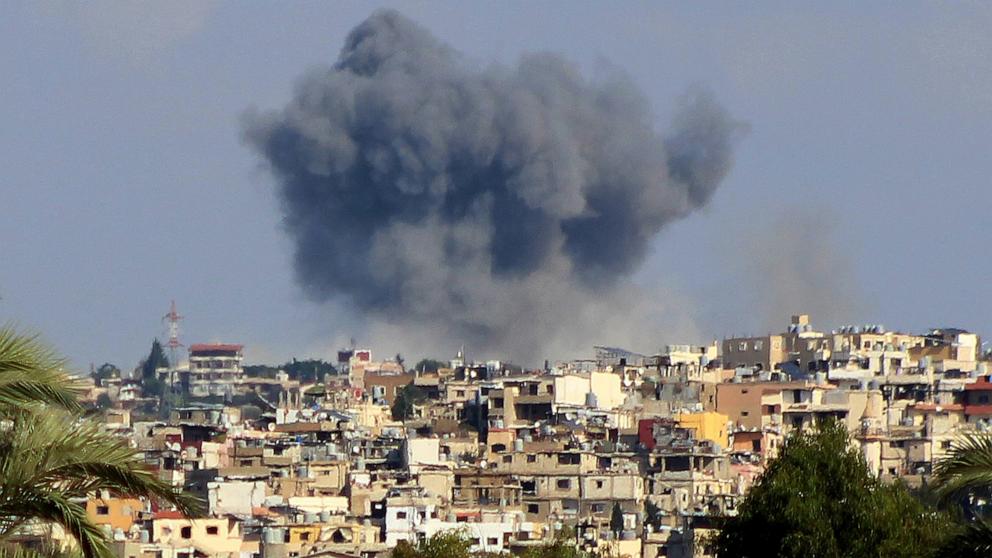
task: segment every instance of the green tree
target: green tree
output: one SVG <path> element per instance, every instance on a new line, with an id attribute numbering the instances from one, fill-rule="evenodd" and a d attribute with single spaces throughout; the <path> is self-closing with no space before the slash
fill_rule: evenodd
<path id="1" fill-rule="evenodd" d="M 149 378 L 142 381 L 142 392 L 145 397 L 150 397 L 161 398 L 165 389 L 165 382 L 157 378 Z"/>
<path id="2" fill-rule="evenodd" d="M 777 459 L 772 460 L 745 497 L 736 516 L 725 519 L 714 542 L 718 555 L 722 558 L 748 557 L 813 558 L 912 558 L 930 556 L 952 528 L 947 517 L 926 508 L 901 484 L 886 485 L 872 475 L 860 453 L 851 446 L 849 435 L 842 424 L 832 421 L 821 425 L 816 431 L 793 434 Z"/>
<path id="3" fill-rule="evenodd" d="M 419 404 L 427 399 L 426 394 L 418 387 L 412 384 L 408 384 L 399 390 L 394 400 L 391 410 L 393 420 L 406 420 L 413 416 L 414 409 L 414 405 Z"/>
<path id="4" fill-rule="evenodd" d="M 8 328 L 0 329 L 0 554 L 11 556 L 39 555 L 25 549 L 11 550 L 20 528 L 29 522 L 38 521 L 59 524 L 75 538 L 85 558 L 111 558 L 112 554 L 104 531 L 91 522 L 82 503 L 91 494 L 102 491 L 125 497 L 147 497 L 172 504 L 183 512 L 192 513 L 199 507 L 196 500 L 157 478 L 127 441 L 105 433 L 99 425 L 82 417 L 77 395 L 78 383 L 63 372 L 64 361 L 34 337 L 20 335 Z"/>
<path id="5" fill-rule="evenodd" d="M 97 397 L 96 402 L 96 406 L 101 409 L 105 409 L 109 408 L 113 406 L 113 401 L 107 393 L 100 393 Z"/>
<path id="6" fill-rule="evenodd" d="M 25 407 L 38 404 L 48 404 L 76 411 L 81 409 L 77 399 L 83 388 L 81 383 L 64 372 L 65 361 L 35 336 L 19 334 L 10 327 L 0 327 L 0 419 L 17 414 Z"/>
<path id="7" fill-rule="evenodd" d="M 400 541 L 392 552 L 392 558 L 470 558 L 474 555 L 470 551 L 472 544 L 464 530 L 450 530 L 437 533 L 413 545 L 406 541 Z"/>
<path id="8" fill-rule="evenodd" d="M 337 373 L 336 369 L 332 364 L 319 359 L 298 360 L 294 358 L 291 362 L 286 363 L 282 368 L 288 375 L 290 379 L 297 380 L 303 383 L 311 383 L 321 381 L 324 375 L 332 375 Z"/>
<path id="9" fill-rule="evenodd" d="M 156 371 L 160 368 L 165 368 L 169 367 L 169 362 L 158 339 L 154 339 L 148 357 L 141 362 L 142 380 L 145 380 L 157 377 Z"/>
<path id="10" fill-rule="evenodd" d="M 936 492 L 941 504 L 951 507 L 965 519 L 965 525 L 947 542 L 940 556 L 953 557 L 992 556 L 992 523 L 990 515 L 989 503 L 992 499 L 992 435 L 981 433 L 968 433 L 956 440 L 945 457 L 935 464 L 934 477 Z"/>
<path id="11" fill-rule="evenodd" d="M 446 362 L 429 358 L 424 358 L 417 362 L 414 368 L 417 372 L 436 372 L 441 368 L 445 368 L 449 365 Z"/>
<path id="12" fill-rule="evenodd" d="M 662 519 L 662 509 L 650 499 L 645 499 L 645 523 L 656 527 L 660 526 Z"/>
<path id="13" fill-rule="evenodd" d="M 560 531 L 551 541 L 536 547 L 528 548 L 521 556 L 521 558 L 587 558 L 587 554 L 577 548 L 575 538 L 574 531 L 569 529 Z"/>
<path id="14" fill-rule="evenodd" d="M 121 371 L 117 366 L 110 363 L 104 363 L 91 374 L 98 386 L 102 386 L 104 381 L 108 379 L 119 378 L 121 377 Z"/>
<path id="15" fill-rule="evenodd" d="M 624 521 L 623 512 L 618 502 L 615 502 L 611 512 L 610 524 L 610 528 L 616 537 L 619 537 L 624 528 Z"/>

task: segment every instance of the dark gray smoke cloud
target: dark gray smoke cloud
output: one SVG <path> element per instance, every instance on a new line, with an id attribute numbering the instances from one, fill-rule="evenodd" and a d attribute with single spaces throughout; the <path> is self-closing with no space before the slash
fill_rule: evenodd
<path id="1" fill-rule="evenodd" d="M 591 336 L 609 313 L 632 302 L 617 303 L 618 292 L 645 255 L 650 240 L 668 224 L 707 203 L 731 166 L 733 142 L 741 126 L 704 92 L 687 93 L 667 134 L 658 134 L 647 101 L 629 79 L 617 72 L 602 80 L 585 79 L 573 65 L 553 54 L 524 55 L 516 66 L 476 68 L 426 30 L 395 11 L 379 11 L 351 31 L 335 65 L 303 77 L 290 104 L 278 112 L 247 114 L 245 124 L 246 141 L 262 155 L 276 178 L 288 232 L 295 242 L 295 268 L 304 290 L 318 301 L 342 297 L 373 319 L 422 329 L 448 346 L 464 343 L 486 352 L 505 351 L 518 358 L 533 359 L 558 340 Z"/>

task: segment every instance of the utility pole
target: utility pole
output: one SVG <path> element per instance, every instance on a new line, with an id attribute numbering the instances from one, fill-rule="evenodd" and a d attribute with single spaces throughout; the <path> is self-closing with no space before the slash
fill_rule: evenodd
<path id="1" fill-rule="evenodd" d="M 177 370 L 177 349 L 183 346 L 179 340 L 179 321 L 184 318 L 177 311 L 175 301 L 171 300 L 170 311 L 161 320 L 167 324 L 167 329 L 169 338 L 167 344 L 169 351 L 169 384 L 171 393 L 175 393 L 175 386 Z"/>

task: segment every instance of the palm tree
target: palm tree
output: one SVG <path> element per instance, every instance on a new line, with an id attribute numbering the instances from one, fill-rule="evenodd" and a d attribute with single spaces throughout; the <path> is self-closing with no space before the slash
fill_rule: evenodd
<path id="1" fill-rule="evenodd" d="M 992 494 L 992 435 L 987 434 L 969 433 L 960 437 L 952 446 L 946 457 L 937 462 L 934 468 L 936 492 L 942 503 L 960 506 L 970 520 L 962 530 L 949 540 L 945 550 L 939 554 L 946 557 L 992 556 L 992 522 L 985 515 L 981 504 L 987 506 Z"/>
<path id="2" fill-rule="evenodd" d="M 105 533 L 89 520 L 81 500 L 103 491 L 117 496 L 150 498 L 170 503 L 184 513 L 193 514 L 200 507 L 197 500 L 156 477 L 125 440 L 104 432 L 99 425 L 82 418 L 77 398 L 79 383 L 63 372 L 63 360 L 35 337 L 19 335 L 10 328 L 0 328 L 0 555 L 26 556 L 24 549 L 11 550 L 10 541 L 21 526 L 31 522 L 57 523 L 74 537 L 85 558 L 108 558 L 112 556 Z"/>
<path id="3" fill-rule="evenodd" d="M 7 417 L 17 413 L 24 407 L 37 404 L 46 404 L 60 407 L 72 411 L 78 411 L 80 407 L 77 398 L 82 388 L 81 382 L 64 372 L 65 361 L 35 336 L 18 334 L 11 326 L 2 326 L 0 330 L 0 416 Z"/>

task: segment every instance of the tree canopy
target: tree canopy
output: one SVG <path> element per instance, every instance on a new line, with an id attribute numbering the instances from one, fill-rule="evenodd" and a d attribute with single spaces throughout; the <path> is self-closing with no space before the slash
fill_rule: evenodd
<path id="1" fill-rule="evenodd" d="M 33 521 L 58 524 L 75 539 L 85 558 L 109 558 L 113 556 L 106 533 L 91 521 L 82 502 L 90 495 L 104 491 L 124 497 L 147 497 L 172 504 L 185 513 L 194 513 L 199 507 L 198 501 L 157 477 L 156 472 L 146 467 L 140 453 L 129 445 L 127 440 L 107 433 L 102 426 L 83 417 L 77 398 L 79 384 L 63 371 L 64 361 L 35 337 L 20 335 L 9 329 L 0 329 L 0 484 L 0 556 L 36 556 L 40 554 L 22 547 L 13 548 L 21 527 Z"/>
<path id="2" fill-rule="evenodd" d="M 753 558 L 766 557 L 795 558 L 911 558 L 933 556 L 933 552 L 954 528 L 947 516 L 926 508 L 901 484 L 886 485 L 872 475 L 862 455 L 851 446 L 849 436 L 843 424 L 831 421 L 820 426 L 816 431 L 799 433 L 792 436 L 778 457 L 772 460 L 739 506 L 738 515 L 725 520 L 714 542 L 720 558 Z"/>
<path id="3" fill-rule="evenodd" d="M 465 530 L 451 530 L 439 532 L 419 542 L 415 545 L 405 541 L 400 541 L 392 552 L 392 558 L 479 558 L 505 556 L 494 552 L 476 551 L 471 550 L 473 544 Z M 552 540 L 543 544 L 529 548 L 522 553 L 521 558 L 593 558 L 590 555 L 578 549 L 575 544 L 574 537 L 566 532 L 561 532 Z"/>
<path id="4" fill-rule="evenodd" d="M 470 550 L 472 543 L 464 532 L 456 530 L 438 532 L 415 545 L 405 541 L 400 541 L 392 552 L 392 558 L 470 558 L 474 555 Z"/>
<path id="5" fill-rule="evenodd" d="M 427 397 L 423 390 L 412 384 L 405 385 L 398 391 L 391 409 L 392 418 L 395 420 L 405 420 L 413 416 L 414 405 L 422 403 Z"/>
<path id="6" fill-rule="evenodd" d="M 617 502 L 615 502 L 611 511 L 610 528 L 614 535 L 618 537 L 623 530 L 624 526 L 624 518 L 622 510 Z"/>
<path id="7" fill-rule="evenodd" d="M 281 365 L 271 365 L 261 364 L 247 365 L 243 367 L 246 375 L 250 377 L 258 377 L 275 378 L 279 370 L 285 371 L 291 380 L 297 380 L 303 383 L 312 383 L 321 381 L 325 375 L 337 375 L 337 369 L 332 363 L 319 359 L 310 359 L 300 360 L 294 359 Z"/>
<path id="8" fill-rule="evenodd" d="M 944 557 L 965 557 L 992 556 L 992 479 L 992 435 L 985 433 L 968 433 L 955 441 L 946 456 L 935 464 L 934 475 L 937 495 L 941 503 L 961 515 L 966 521 L 965 526 L 945 546 Z"/>
<path id="9" fill-rule="evenodd" d="M 156 378 L 156 371 L 160 368 L 164 368 L 170 365 L 168 360 L 158 339 L 154 339 L 148 356 L 140 364 L 143 381 L 152 378 Z"/>
<path id="10" fill-rule="evenodd" d="M 445 368 L 449 365 L 447 362 L 430 358 L 424 358 L 416 363 L 414 369 L 419 372 L 436 372 L 441 368 Z"/>
<path id="11" fill-rule="evenodd" d="M 121 371 L 116 365 L 109 363 L 104 363 L 91 374 L 98 386 L 102 386 L 103 382 L 108 379 L 119 378 L 121 377 Z"/>

